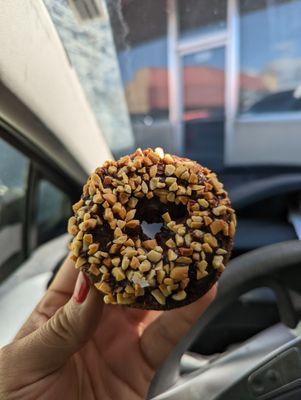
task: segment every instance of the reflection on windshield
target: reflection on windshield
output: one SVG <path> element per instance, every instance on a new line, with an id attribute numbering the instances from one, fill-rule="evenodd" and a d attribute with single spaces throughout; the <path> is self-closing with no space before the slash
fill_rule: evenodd
<path id="1" fill-rule="evenodd" d="M 110 147 L 113 152 L 119 152 L 133 146 L 133 138 L 121 81 L 110 25 L 107 17 L 103 19 L 89 20 L 86 22 L 79 22 L 70 8 L 67 0 L 55 1 L 57 0 L 44 0 L 53 21 L 56 27 L 72 65 L 75 69 L 102 132 L 106 138 Z"/>
<path id="2" fill-rule="evenodd" d="M 64 45 L 69 58 L 77 73 L 102 131 L 115 156 L 127 153 L 135 147 L 164 147 L 167 152 L 175 152 L 195 159 L 217 170 L 223 170 L 226 164 L 272 162 L 276 159 L 279 164 L 298 163 L 297 158 L 291 159 L 291 149 L 281 136 L 283 131 L 283 116 L 295 121 L 301 109 L 301 0 L 239 0 L 235 2 L 224 0 L 157 0 L 100 0 L 107 12 L 99 18 L 78 22 L 67 1 L 44 0 Z M 273 128 L 273 135 L 278 138 L 274 143 L 283 143 L 274 150 L 275 155 L 261 149 L 259 140 L 253 141 L 251 147 L 246 144 L 252 135 L 264 136 L 267 131 L 266 121 L 276 116 L 280 118 Z M 299 129 L 298 123 L 285 130 L 296 136 Z M 265 121 L 253 128 L 242 123 Z"/>
<path id="3" fill-rule="evenodd" d="M 240 110 L 244 113 L 248 112 L 255 113 L 274 112 L 301 111 L 300 91 L 301 79 L 301 43 L 300 39 L 301 31 L 301 0 L 283 1 L 241 0 L 241 68 L 243 73 L 253 77 L 253 84 L 246 88 L 241 82 Z"/>

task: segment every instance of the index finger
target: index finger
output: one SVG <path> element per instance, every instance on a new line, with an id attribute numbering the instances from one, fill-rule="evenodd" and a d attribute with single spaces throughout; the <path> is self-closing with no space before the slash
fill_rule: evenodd
<path id="1" fill-rule="evenodd" d="M 64 293 L 68 296 L 70 297 L 72 295 L 75 284 L 78 274 L 78 270 L 76 270 L 74 266 L 74 262 L 70 260 L 69 255 L 64 261 L 61 267 L 58 271 L 53 281 L 49 287 L 49 289 L 55 291 Z"/>

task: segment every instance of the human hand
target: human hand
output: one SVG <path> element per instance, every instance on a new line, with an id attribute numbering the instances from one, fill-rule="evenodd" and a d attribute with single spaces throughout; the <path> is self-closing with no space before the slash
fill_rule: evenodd
<path id="1" fill-rule="evenodd" d="M 64 399 L 107 400 L 136 400 L 145 399 L 148 388 L 156 370 L 164 361 L 178 341 L 183 337 L 212 301 L 216 291 L 215 286 L 199 300 L 192 304 L 175 310 L 163 312 L 138 310 L 115 305 L 104 305 L 96 288 L 90 288 L 89 281 L 82 272 L 78 274 L 70 260 L 66 260 L 50 287 L 27 321 L 21 329 L 13 342 L 0 350 L 0 400 Z"/>

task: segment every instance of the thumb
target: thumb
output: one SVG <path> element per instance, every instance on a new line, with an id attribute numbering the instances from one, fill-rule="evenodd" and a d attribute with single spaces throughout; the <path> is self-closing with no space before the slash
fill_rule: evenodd
<path id="1" fill-rule="evenodd" d="M 95 330 L 102 310 L 102 301 L 95 288 L 90 288 L 90 282 L 86 275 L 82 272 L 80 272 L 77 279 L 73 295 L 69 301 L 62 307 L 43 325 L 38 329 L 29 335 L 8 345 L 3 355 L 7 355 L 7 361 L 18 375 L 26 377 L 33 376 L 37 379 L 51 373 L 64 365 L 71 355 L 78 351 L 89 339 Z M 17 359 L 17 363 L 14 361 L 13 353 Z"/>

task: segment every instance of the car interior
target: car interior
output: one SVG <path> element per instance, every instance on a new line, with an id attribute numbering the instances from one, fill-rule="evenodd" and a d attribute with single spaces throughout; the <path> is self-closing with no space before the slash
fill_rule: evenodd
<path id="1" fill-rule="evenodd" d="M 13 0 L 0 15 L 0 117 L 0 315 L 3 323 L 0 330 L 0 347 L 10 342 L 50 284 L 67 254 L 70 238 L 66 232 L 67 221 L 71 213 L 71 206 L 78 198 L 88 174 L 105 160 L 127 154 L 138 147 L 163 147 L 167 151 L 189 157 L 215 170 L 227 190 L 238 221 L 232 257 L 218 284 L 217 297 L 186 337 L 181 340 L 156 374 L 149 389 L 148 399 L 265 400 L 296 400 L 301 398 L 301 163 L 301 107 L 300 103 L 301 83 L 301 0 L 161 0 L 101 0 L 65 1 L 45 0 L 20 2 Z M 30 44 L 26 50 L 22 48 L 21 34 Z M 154 234 L 157 227 L 148 226 L 149 234 Z M 18 29 L 12 28 L 19 21 Z"/>

